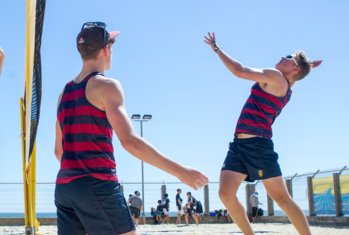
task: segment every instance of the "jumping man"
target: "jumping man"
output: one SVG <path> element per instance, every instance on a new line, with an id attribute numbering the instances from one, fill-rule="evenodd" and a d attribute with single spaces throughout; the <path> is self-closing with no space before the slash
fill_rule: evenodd
<path id="1" fill-rule="evenodd" d="M 291 87 L 298 81 L 304 78 L 310 71 L 312 67 L 316 67 L 320 65 L 322 61 L 316 61 L 312 62 L 308 60 L 303 52 L 298 52 L 293 55 L 282 57 L 280 61 L 275 65 L 275 68 L 259 69 L 248 67 L 243 65 L 238 61 L 232 58 L 217 46 L 214 33 L 209 33 L 205 37 L 205 41 L 217 54 L 224 64 L 235 76 L 255 82 L 251 90 L 251 94 L 247 100 L 243 108 L 236 126 L 234 142 L 230 143 L 229 150 L 221 171 L 220 180 L 219 196 L 228 210 L 230 215 L 234 221 L 240 228 L 245 235 L 249 235 L 254 234 L 244 209 L 237 197 L 237 191 L 240 185 L 244 180 L 248 181 L 261 180 L 270 196 L 285 212 L 300 234 L 305 235 L 311 234 L 306 218 L 302 211 L 296 204 L 288 192 L 277 160 L 279 156 L 274 151 L 272 139 L 272 125 L 275 119 L 289 100 L 292 92 Z"/>

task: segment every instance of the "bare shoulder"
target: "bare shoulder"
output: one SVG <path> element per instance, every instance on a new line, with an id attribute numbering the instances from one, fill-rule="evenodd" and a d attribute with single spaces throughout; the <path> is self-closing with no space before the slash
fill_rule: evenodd
<path id="1" fill-rule="evenodd" d="M 94 92 L 96 92 L 100 95 L 102 96 L 107 95 L 113 95 L 122 94 L 122 86 L 120 82 L 118 80 L 100 75 L 98 75 L 93 79 L 91 79 L 91 87 L 89 88 L 93 88 Z"/>
<path id="2" fill-rule="evenodd" d="M 287 85 L 287 83 L 286 79 L 282 73 L 278 70 L 274 68 L 265 68 L 267 69 L 263 69 L 263 72 L 268 79 L 267 80 L 268 85 L 273 85 L 280 86 Z"/>
<path id="3" fill-rule="evenodd" d="M 104 110 L 110 105 L 116 105 L 114 106 L 121 105 L 123 102 L 124 98 L 123 91 L 121 83 L 117 80 L 112 78 L 106 77 L 102 75 L 99 75 L 90 80 L 87 89 L 87 94 L 88 98 L 91 102 L 92 103 L 101 109 Z"/>
<path id="4" fill-rule="evenodd" d="M 239 73 L 239 77 L 254 81 L 265 85 L 276 84 L 283 79 L 281 72 L 273 68 L 260 68 L 244 67 L 243 72 Z"/>
<path id="5" fill-rule="evenodd" d="M 94 82 L 96 86 L 99 86 L 103 88 L 105 87 L 120 88 L 121 88 L 121 83 L 117 80 L 112 78 L 106 77 L 102 75 L 99 75 L 95 76 Z"/>
<path id="6" fill-rule="evenodd" d="M 287 91 L 288 87 L 288 83 L 286 79 L 280 71 L 276 69 L 273 68 L 263 69 L 264 74 L 268 77 L 268 82 L 263 84 L 261 84 L 262 89 L 269 93 L 274 95 L 276 96 L 280 96 L 280 97 L 285 95 Z"/>
<path id="7" fill-rule="evenodd" d="M 274 80 L 279 80 L 284 79 L 284 78 L 281 72 L 278 70 L 274 68 L 265 68 L 264 70 L 263 68 L 263 72 L 267 77 L 268 75 L 269 79 Z"/>

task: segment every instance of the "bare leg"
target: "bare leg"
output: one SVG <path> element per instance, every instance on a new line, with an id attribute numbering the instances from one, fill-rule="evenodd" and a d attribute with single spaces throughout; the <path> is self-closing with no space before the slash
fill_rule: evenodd
<path id="1" fill-rule="evenodd" d="M 194 220 L 196 224 L 197 226 L 198 224 L 198 218 L 196 214 L 194 213 L 193 212 L 192 217 Z"/>
<path id="2" fill-rule="evenodd" d="M 179 212 L 177 217 L 176 224 L 180 224 L 181 222 L 181 213 Z"/>
<path id="3" fill-rule="evenodd" d="M 282 176 L 278 176 L 280 177 L 275 177 L 268 179 L 262 181 L 269 195 L 280 207 L 287 215 L 290 220 L 296 228 L 299 234 L 304 235 L 311 235 L 308 223 L 304 214 L 297 204 L 294 201 L 289 194 Z"/>
<path id="4" fill-rule="evenodd" d="M 132 216 L 134 220 L 136 225 L 138 225 L 138 218 L 134 218 L 136 217 L 133 215 Z"/>
<path id="5" fill-rule="evenodd" d="M 185 213 L 185 221 L 186 225 L 189 225 L 188 217 L 188 213 Z"/>
<path id="6" fill-rule="evenodd" d="M 165 215 L 166 223 L 169 224 L 169 215 Z"/>
<path id="7" fill-rule="evenodd" d="M 219 196 L 225 206 L 229 212 L 230 215 L 233 220 L 239 227 L 245 235 L 253 235 L 254 233 L 248 219 L 244 208 L 237 198 L 236 194 L 239 187 L 242 182 L 246 177 L 246 175 L 236 172 L 225 170 L 221 172 L 220 179 Z"/>

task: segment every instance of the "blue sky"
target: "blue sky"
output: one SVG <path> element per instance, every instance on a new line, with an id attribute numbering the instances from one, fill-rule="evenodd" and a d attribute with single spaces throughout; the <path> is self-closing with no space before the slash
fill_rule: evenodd
<path id="1" fill-rule="evenodd" d="M 349 85 L 346 70 L 349 60 L 349 33 L 347 29 L 349 21 L 349 2 L 344 0 L 246 1 L 205 1 L 201 0 L 177 1 L 162 1 L 158 0 L 140 1 L 89 0 L 83 1 L 47 0 L 42 46 L 43 95 L 41 117 L 37 141 L 37 181 L 54 182 L 59 165 L 53 154 L 57 98 L 64 85 L 80 71 L 81 62 L 75 46 L 75 38 L 84 21 L 105 21 L 109 29 L 122 31 L 113 49 L 113 67 L 104 73 L 122 82 L 126 97 L 126 107 L 130 116 L 134 113 L 151 113 L 154 120 L 144 124 L 144 136 L 162 151 L 177 161 L 201 170 L 213 181 L 218 181 L 219 172 L 228 148 L 228 144 L 232 139 L 237 118 L 252 86 L 251 82 L 235 78 L 223 65 L 215 54 L 203 41 L 203 36 L 209 31 L 214 31 L 219 45 L 233 57 L 245 64 L 255 67 L 273 67 L 280 57 L 301 49 L 312 59 L 324 59 L 323 64 L 302 81 L 294 86 L 291 100 L 274 124 L 274 143 L 284 175 L 336 168 L 348 165 L 348 128 L 349 113 L 346 95 Z M 0 181 L 20 182 L 22 178 L 19 109 L 19 98 L 24 94 L 25 1 L 0 1 L 0 45 L 7 55 L 0 81 L 0 103 L 1 111 L 0 134 Z M 116 137 L 114 141 L 120 181 L 141 181 L 140 162 L 122 149 Z M 145 181 L 177 181 L 177 179 L 150 166 L 145 165 Z M 139 123 L 134 123 L 135 128 L 139 132 Z"/>

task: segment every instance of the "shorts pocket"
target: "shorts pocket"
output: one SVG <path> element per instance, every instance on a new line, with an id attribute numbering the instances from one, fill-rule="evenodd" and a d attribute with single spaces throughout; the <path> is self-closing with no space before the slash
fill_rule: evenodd
<path id="1" fill-rule="evenodd" d="M 118 204 L 121 201 L 119 200 L 123 201 L 123 195 L 120 191 L 120 187 L 119 183 L 112 181 L 104 181 L 96 179 L 98 180 L 92 180 L 91 184 L 91 188 L 95 196 L 99 202 L 101 206 L 105 209 L 109 208 L 114 209 L 119 207 Z"/>

